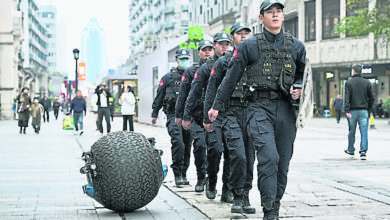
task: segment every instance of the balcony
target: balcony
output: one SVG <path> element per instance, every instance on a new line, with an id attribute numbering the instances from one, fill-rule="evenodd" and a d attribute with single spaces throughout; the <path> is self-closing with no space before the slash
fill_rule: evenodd
<path id="1" fill-rule="evenodd" d="M 173 7 L 167 7 L 166 9 L 165 7 L 164 13 L 165 15 L 169 14 L 173 14 L 175 11 Z"/>

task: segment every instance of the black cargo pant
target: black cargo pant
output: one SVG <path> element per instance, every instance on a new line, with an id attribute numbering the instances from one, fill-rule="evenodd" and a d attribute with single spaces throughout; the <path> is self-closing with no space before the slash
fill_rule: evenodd
<path id="1" fill-rule="evenodd" d="M 197 173 L 197 177 L 203 178 L 205 176 L 207 167 L 207 157 L 206 150 L 207 152 L 206 136 L 206 132 L 202 124 L 193 119 L 192 118 L 190 129 L 193 140 L 193 151 L 196 169 Z"/>
<path id="2" fill-rule="evenodd" d="M 207 132 L 207 172 L 210 183 L 216 183 L 220 166 L 220 161 L 223 152 L 224 157 L 223 170 L 222 178 L 222 182 L 228 186 L 230 185 L 229 176 L 230 178 L 229 155 L 228 150 L 222 132 L 222 123 L 224 118 L 223 114 L 219 114 L 217 118 L 213 123 L 213 132 Z"/>
<path id="3" fill-rule="evenodd" d="M 260 99 L 254 102 L 250 102 L 247 108 L 248 120 L 248 135 L 253 140 L 255 149 L 257 154 L 258 163 L 257 167 L 258 173 L 258 186 L 260 191 L 262 204 L 270 202 L 277 202 L 281 200 L 285 191 L 290 160 L 293 153 L 293 146 L 296 135 L 296 131 L 295 120 L 296 122 L 295 110 L 287 99 L 272 100 L 268 99 Z"/>
<path id="4" fill-rule="evenodd" d="M 98 107 L 98 125 L 100 133 L 103 133 L 103 116 L 104 116 L 107 126 L 107 133 L 109 133 L 111 129 L 110 118 L 110 108 L 108 107 Z"/>
<path id="5" fill-rule="evenodd" d="M 183 129 L 182 127 L 175 124 L 175 117 L 173 113 L 167 115 L 167 119 L 166 126 L 169 134 L 171 138 L 171 146 L 172 162 L 171 167 L 174 173 L 174 175 L 178 176 L 187 171 L 189 164 L 192 139 L 190 132 Z"/>
<path id="6" fill-rule="evenodd" d="M 248 138 L 247 131 L 247 113 L 246 108 L 241 107 L 237 106 L 231 106 L 224 114 L 225 120 L 224 118 L 222 129 L 224 135 L 226 139 L 226 144 L 229 152 L 230 170 L 230 184 L 233 189 L 243 189 L 248 191 L 252 188 L 253 174 L 253 169 L 255 157 L 254 150 L 253 142 Z"/>

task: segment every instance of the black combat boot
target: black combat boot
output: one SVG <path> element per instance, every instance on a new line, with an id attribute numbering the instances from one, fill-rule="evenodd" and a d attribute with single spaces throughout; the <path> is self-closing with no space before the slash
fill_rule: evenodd
<path id="1" fill-rule="evenodd" d="M 232 208 L 231 206 L 231 213 L 243 213 L 243 202 L 242 189 L 233 189 L 232 191 L 234 196 Z"/>
<path id="2" fill-rule="evenodd" d="M 182 173 L 178 172 L 174 174 L 175 176 L 175 185 L 178 186 L 184 185 L 183 179 L 181 174 Z"/>
<path id="3" fill-rule="evenodd" d="M 252 214 L 256 213 L 256 209 L 252 207 L 251 206 L 249 200 L 249 190 L 244 190 L 243 193 L 243 212 L 246 214 Z"/>
<path id="4" fill-rule="evenodd" d="M 22 134 L 22 127 L 20 127 L 20 129 L 19 133 Z"/>
<path id="5" fill-rule="evenodd" d="M 183 185 L 189 185 L 189 182 L 186 176 L 186 171 L 182 171 L 182 175 Z"/>
<path id="6" fill-rule="evenodd" d="M 26 127 L 24 127 L 23 130 L 23 134 L 26 134 Z"/>
<path id="7" fill-rule="evenodd" d="M 262 204 L 263 206 L 263 211 L 264 215 L 263 220 L 279 220 L 278 214 L 278 210 L 277 210 L 275 205 L 273 201 L 269 202 L 267 202 Z"/>
<path id="8" fill-rule="evenodd" d="M 207 178 L 205 174 L 204 174 L 199 177 L 198 178 L 197 183 L 195 187 L 195 192 L 202 192 L 204 191 L 204 187 L 207 181 Z"/>
<path id="9" fill-rule="evenodd" d="M 221 199 L 221 202 L 229 203 L 233 203 L 234 196 L 232 191 L 231 191 L 227 185 L 228 184 L 223 184 Z"/>
<path id="10" fill-rule="evenodd" d="M 216 186 L 216 181 L 212 180 L 211 182 L 209 177 L 208 180 L 206 184 L 206 197 L 209 199 L 215 199 L 217 193 Z"/>

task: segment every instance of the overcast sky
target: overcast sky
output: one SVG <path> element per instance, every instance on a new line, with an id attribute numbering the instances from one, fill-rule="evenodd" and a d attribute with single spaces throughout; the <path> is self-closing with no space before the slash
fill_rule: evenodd
<path id="1" fill-rule="evenodd" d="M 66 22 L 66 52 L 69 57 L 66 57 L 67 66 L 69 66 L 68 71 L 74 69 L 74 62 L 72 52 L 73 48 L 80 48 L 81 36 L 82 31 L 86 26 L 91 17 L 95 17 L 98 19 L 100 26 L 104 29 L 107 39 L 107 62 L 110 68 L 115 68 L 119 65 L 125 62 L 129 54 L 129 35 L 128 8 L 129 0 L 36 0 L 38 4 L 51 4 L 57 6 L 58 20 Z"/>

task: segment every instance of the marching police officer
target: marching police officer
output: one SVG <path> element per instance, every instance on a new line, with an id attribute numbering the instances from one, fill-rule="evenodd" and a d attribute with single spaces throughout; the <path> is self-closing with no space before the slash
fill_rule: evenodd
<path id="1" fill-rule="evenodd" d="M 208 40 L 202 40 L 199 44 L 198 49 L 198 53 L 200 57 L 200 62 L 190 67 L 185 70 L 182 76 L 179 92 L 175 107 L 175 122 L 177 126 L 182 126 L 182 120 L 186 101 L 191 88 L 191 84 L 194 77 L 195 73 L 202 64 L 205 63 L 207 58 L 213 56 L 214 54 L 212 42 Z M 204 156 L 202 149 L 203 143 L 199 143 L 199 139 L 194 139 L 194 155 L 196 168 L 199 173 L 206 169 L 205 167 Z M 182 170 L 183 180 L 184 178 L 185 185 L 190 185 L 186 177 L 186 172 L 189 166 L 190 160 L 190 153 L 191 147 L 189 144 L 185 149 L 185 154 L 186 155 L 184 162 L 184 166 Z M 192 136 L 195 134 L 191 134 Z"/>
<path id="2" fill-rule="evenodd" d="M 259 18 L 264 24 L 263 33 L 257 34 L 240 44 L 235 51 L 226 76 L 218 90 L 217 95 L 209 115 L 211 120 L 215 120 L 222 105 L 231 94 L 237 85 L 244 92 L 242 99 L 248 101 L 247 112 L 247 128 L 249 138 L 253 140 L 257 155 L 258 163 L 258 182 L 264 214 L 264 219 L 278 219 L 280 203 L 286 187 L 288 167 L 293 151 L 293 146 L 296 135 L 296 128 L 295 124 L 296 116 L 292 101 L 300 98 L 301 89 L 295 89 L 293 85 L 302 82 L 305 64 L 306 51 L 303 43 L 290 35 L 283 32 L 282 25 L 284 17 L 283 11 L 284 5 L 278 0 L 266 0 L 261 4 Z M 237 191 L 235 195 L 239 196 Z"/>
<path id="3" fill-rule="evenodd" d="M 175 106 L 179 91 L 181 79 L 181 77 L 184 71 L 189 65 L 189 51 L 186 49 L 179 49 L 176 53 L 176 61 L 178 64 L 178 68 L 172 68 L 170 72 L 166 74 L 161 78 L 157 94 L 153 103 L 152 124 L 156 124 L 157 117 L 160 109 L 162 108 L 167 117 L 167 121 L 166 126 L 171 137 L 172 165 L 171 165 L 175 178 L 175 183 L 177 186 L 186 184 L 187 179 L 183 179 L 183 173 L 185 174 L 187 167 L 184 166 L 184 161 L 189 160 L 189 154 L 185 154 L 185 150 L 191 147 L 192 140 L 190 132 L 183 129 L 175 124 Z"/>
<path id="4" fill-rule="evenodd" d="M 253 175 L 254 151 L 253 145 L 248 142 L 245 119 L 246 114 L 245 107 L 245 103 L 242 103 L 238 95 L 236 90 L 231 98 L 218 115 L 217 119 L 212 124 L 204 124 L 205 128 L 210 127 L 216 131 L 220 130 L 223 134 L 226 140 L 224 155 L 226 160 L 227 154 L 230 159 L 230 185 L 233 190 L 239 190 L 243 189 L 243 198 L 236 198 L 231 209 L 232 213 L 241 213 L 252 214 L 256 212 L 255 208 L 251 207 L 249 200 L 249 192 L 252 187 Z M 216 94 L 218 88 L 226 74 L 229 63 L 233 55 L 231 52 L 227 52 L 224 56 L 215 62 L 209 81 L 207 88 L 204 109 L 204 114 L 208 117 L 208 112 L 212 107 Z M 242 22 L 236 22 L 231 28 L 231 38 L 236 46 L 246 39 L 250 37 L 251 30 L 247 24 Z M 218 159 L 213 159 L 219 162 L 220 154 Z"/>
<path id="5" fill-rule="evenodd" d="M 198 146 L 202 148 L 202 152 L 204 152 L 204 157 L 205 164 L 207 164 L 206 159 L 207 160 L 206 152 L 207 148 L 206 138 L 206 134 L 205 130 L 203 126 L 203 104 L 205 92 L 207 84 L 210 74 L 211 68 L 215 60 L 222 56 L 230 47 L 231 42 L 228 34 L 224 32 L 219 32 L 214 36 L 214 40 L 213 44 L 215 49 L 215 53 L 212 59 L 210 59 L 198 69 L 194 76 L 191 87 L 191 90 L 189 94 L 185 108 L 183 119 L 183 125 L 184 129 L 190 129 L 190 125 L 193 132 L 194 144 L 195 148 L 195 140 L 198 140 L 199 145 Z M 195 192 L 204 192 L 204 186 L 206 183 L 206 173 L 204 169 L 204 172 L 198 173 L 198 182 L 195 188 Z M 208 137 L 208 138 L 216 140 L 218 137 Z M 193 123 L 190 122 L 192 116 Z"/>

